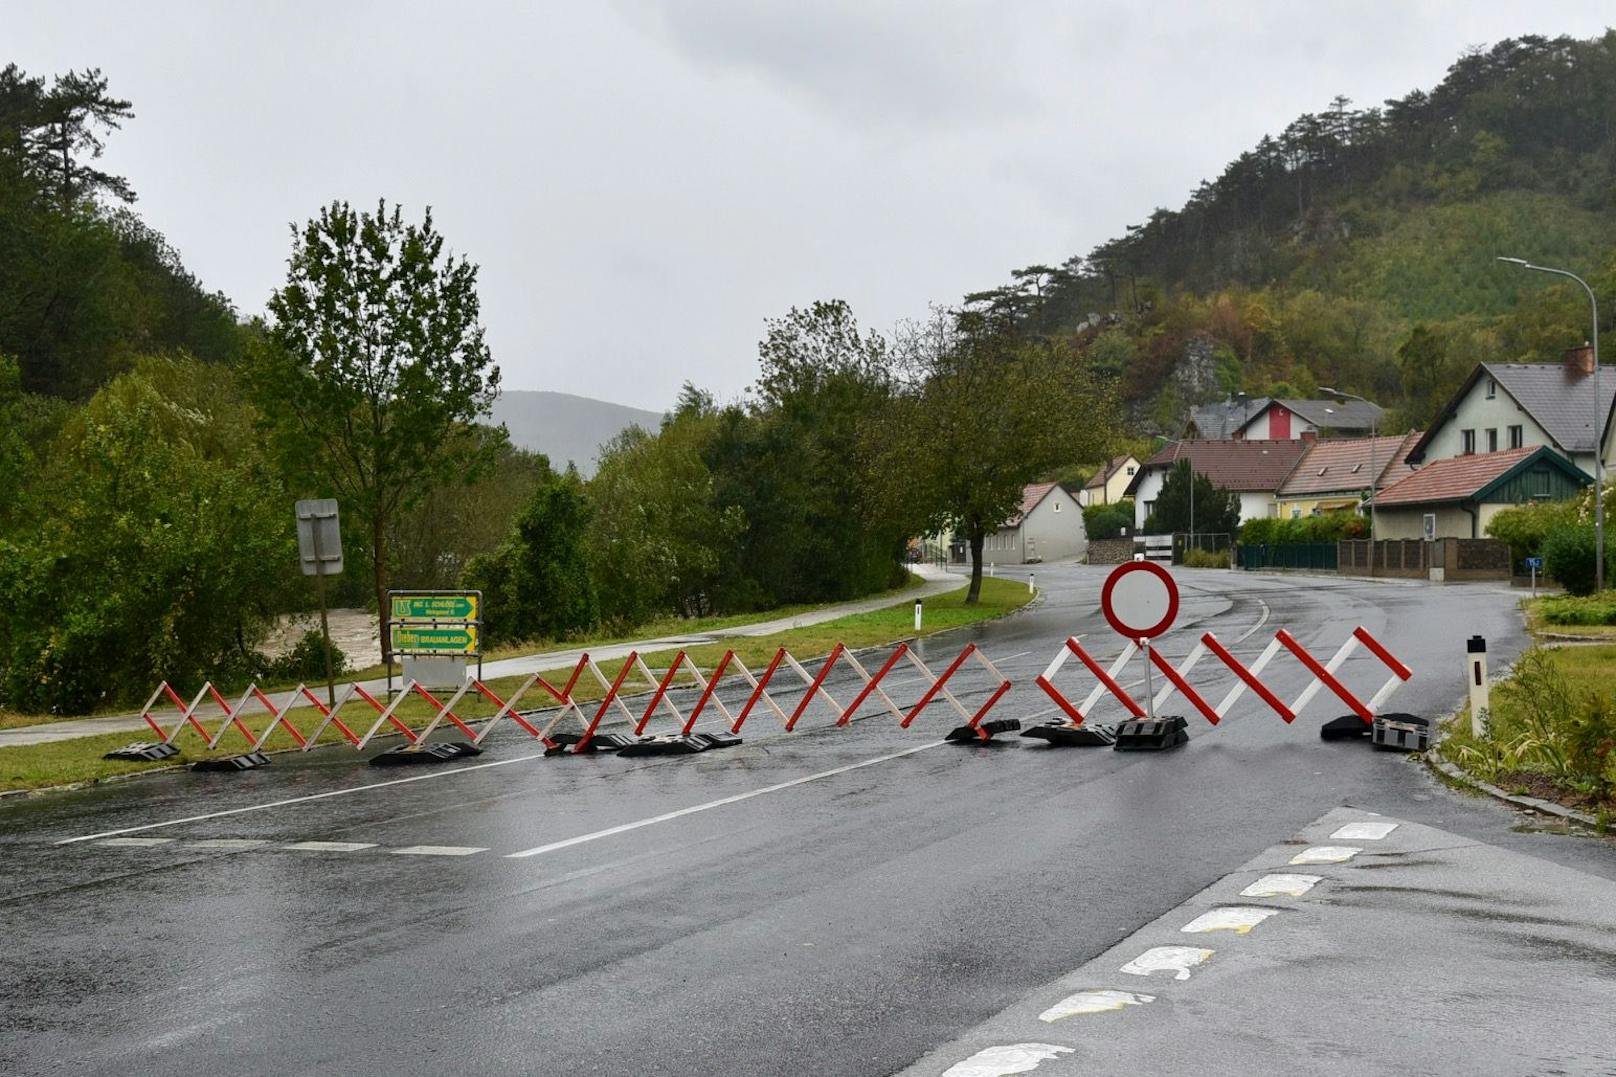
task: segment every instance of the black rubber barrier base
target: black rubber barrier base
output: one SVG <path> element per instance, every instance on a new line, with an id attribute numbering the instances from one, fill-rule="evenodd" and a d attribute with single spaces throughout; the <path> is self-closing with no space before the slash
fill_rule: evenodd
<path id="1" fill-rule="evenodd" d="M 261 752 L 253 752 L 229 757 L 198 760 L 190 766 L 193 771 L 204 772 L 235 773 L 271 764 L 270 759 Z"/>
<path id="2" fill-rule="evenodd" d="M 1320 738 L 1327 741 L 1342 740 L 1356 740 L 1369 737 L 1371 733 L 1371 723 L 1366 722 L 1355 713 L 1326 721 L 1320 729 Z"/>
<path id="3" fill-rule="evenodd" d="M 615 752 L 639 742 L 639 738 L 624 733 L 600 733 L 591 738 L 584 749 L 584 754 L 591 754 L 597 752 Z M 571 753 L 575 746 L 582 741 L 582 734 L 572 733 L 554 733 L 550 738 L 554 743 L 553 747 L 547 748 L 544 754 L 550 756 Z"/>
<path id="4" fill-rule="evenodd" d="M 974 728 L 969 725 L 963 725 L 950 730 L 945 736 L 945 740 L 955 743 L 970 744 L 989 743 L 996 734 L 1018 731 L 1022 727 L 1019 719 L 998 719 L 991 721 L 984 721 Z M 981 734 L 986 734 L 986 741 Z"/>
<path id="5" fill-rule="evenodd" d="M 1088 725 L 1076 726 L 1058 721 L 1034 726 L 1022 732 L 1021 737 L 1044 740 L 1052 747 L 1113 747 L 1116 741 L 1115 727 L 1103 725 Z"/>
<path id="6" fill-rule="evenodd" d="M 179 754 L 179 749 L 172 744 L 164 743 L 135 742 L 105 754 L 102 758 L 112 760 L 147 761 L 158 761 L 170 758 Z"/>
<path id="7" fill-rule="evenodd" d="M 688 755 L 716 749 L 731 747 L 741 744 L 742 740 L 738 735 L 727 733 L 697 733 L 686 736 L 677 735 L 645 738 L 620 749 L 618 755 L 625 757 L 635 757 L 665 755 Z"/>
<path id="8" fill-rule="evenodd" d="M 464 758 L 483 754 L 481 748 L 467 742 L 435 742 L 423 746 L 399 745 L 370 759 L 371 766 L 394 766 L 427 765 L 451 762 Z"/>
<path id="9" fill-rule="evenodd" d="M 1175 748 L 1187 743 L 1187 720 L 1181 716 L 1167 716 L 1152 720 L 1132 720 L 1120 723 L 1116 728 L 1114 751 L 1163 751 Z"/>
<path id="10" fill-rule="evenodd" d="M 1407 713 L 1394 712 L 1375 717 L 1372 728 L 1371 741 L 1375 750 L 1424 751 L 1430 746 L 1430 723 L 1428 719 Z"/>

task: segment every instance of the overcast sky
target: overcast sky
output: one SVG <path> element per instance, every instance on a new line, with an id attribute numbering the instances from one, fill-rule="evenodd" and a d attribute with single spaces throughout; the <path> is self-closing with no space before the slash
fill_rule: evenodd
<path id="1" fill-rule="evenodd" d="M 290 227 L 333 199 L 401 201 L 412 215 L 429 203 L 451 246 L 480 264 L 484 322 L 507 388 L 554 389 L 662 410 L 685 379 L 732 399 L 751 381 L 764 319 L 819 298 L 846 298 L 864 324 L 880 329 L 1006 279 L 1014 267 L 1081 254 L 1162 206 L 1178 207 L 1192 188 L 1260 138 L 1343 93 L 1362 105 L 1434 85 L 1462 49 L 1525 33 L 1595 35 L 1616 18 L 1610 2 L 1463 2 L 942 2 L 686 0 L 504 4 L 43 2 L 6 2 L 2 57 L 38 74 L 99 65 L 137 116 L 109 141 L 108 165 L 132 180 L 143 217 L 170 239 L 199 278 L 254 314 L 284 277 Z"/>

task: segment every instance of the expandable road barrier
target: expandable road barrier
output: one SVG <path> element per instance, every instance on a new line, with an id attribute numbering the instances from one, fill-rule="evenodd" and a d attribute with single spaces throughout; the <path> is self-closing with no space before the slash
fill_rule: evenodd
<path id="1" fill-rule="evenodd" d="M 581 656 L 560 688 L 534 672 L 506 698 L 478 679 L 467 680 L 444 699 L 412 679 L 386 704 L 357 683 L 346 684 L 330 705 L 305 683 L 277 700 L 254 683 L 232 703 L 208 682 L 188 701 L 164 681 L 141 708 L 144 721 L 161 736 L 164 756 L 175 754 L 173 740 L 189 727 L 213 750 L 235 729 L 245 742 L 247 755 L 219 761 L 214 769 L 237 771 L 263 764 L 261 752 L 274 732 L 283 729 L 304 752 L 317 746 L 329 727 L 356 749 L 365 749 L 382 733 L 402 735 L 406 743 L 372 758 L 376 765 L 443 762 L 478 753 L 489 734 L 507 720 L 546 747 L 546 754 L 584 754 L 604 750 L 634 755 L 689 754 L 738 745 L 742 728 L 759 705 L 772 710 L 786 732 L 795 732 L 816 698 L 829 707 L 837 727 L 848 725 L 872 701 L 907 730 L 929 706 L 945 702 L 963 723 L 948 732 L 947 740 L 985 744 L 996 734 L 1021 728 L 1017 719 L 986 720 L 990 711 L 1011 689 L 1012 683 L 974 643 L 967 644 L 938 676 L 908 643 L 900 643 L 872 673 L 854 652 L 839 642 L 813 673 L 782 647 L 759 676 L 730 649 L 707 675 L 681 650 L 659 675 L 635 652 L 631 652 L 611 679 L 587 652 Z M 949 684 L 972 662 L 992 679 L 985 701 L 972 711 Z M 913 706 L 901 707 L 883 684 L 904 661 L 925 681 L 925 689 Z M 844 707 L 826 687 L 830 675 L 838 666 L 857 678 L 861 686 Z M 790 670 L 801 684 L 785 691 L 802 695 L 788 712 L 770 691 L 782 667 Z M 414 697 L 432 706 L 432 717 L 417 731 L 398 715 L 403 704 Z M 556 710 L 541 727 L 537 710 L 523 711 L 519 705 L 536 689 L 547 694 Z M 488 718 L 465 718 L 455 709 L 473 692 L 496 708 Z M 579 680 L 587 674 L 601 686 L 602 698 L 584 707 L 573 696 Z M 725 677 L 748 690 L 743 704 L 734 713 L 718 692 Z M 342 709 L 357 700 L 374 712 L 363 728 L 343 719 Z M 293 708 L 307 704 L 320 716 L 313 729 L 301 729 L 292 719 Z M 725 732 L 696 732 L 695 725 L 709 708 L 720 714 Z M 243 719 L 253 700 L 270 719 L 256 736 Z M 179 709 L 166 729 L 151 710 L 164 695 Z M 445 722 L 467 737 L 466 742 L 427 741 Z M 672 719 L 672 728 L 659 736 L 644 736 L 650 723 L 660 712 Z M 632 709 L 626 700 L 636 673 L 649 698 Z M 601 732 L 602 723 L 613 711 L 633 732 Z M 674 699 L 675 690 L 697 692 L 696 704 L 685 714 Z M 129 746 L 127 758 L 158 758 L 144 746 Z M 204 721 L 204 708 L 218 707 L 217 728 Z M 569 720 L 576 723 L 576 732 L 559 728 Z"/>
<path id="2" fill-rule="evenodd" d="M 1117 675 L 1140 648 L 1130 641 L 1109 668 L 1102 666 L 1072 637 L 1035 681 L 1071 720 L 1071 726 L 1037 727 L 1024 734 L 1060 743 L 1062 734 L 1047 731 L 1081 727 L 1107 692 L 1126 708 L 1133 721 L 1147 720 L 1178 693 L 1210 723 L 1216 726 L 1248 688 L 1287 723 L 1291 723 L 1322 689 L 1328 688 L 1354 713 L 1329 724 L 1333 726 L 1353 720 L 1367 734 L 1380 709 L 1413 673 L 1364 628 L 1358 625 L 1327 663 L 1321 663 L 1286 630 L 1281 629 L 1249 668 L 1208 631 L 1176 668 L 1158 650 L 1150 649 L 1148 660 L 1167 682 L 1150 701 L 1149 712 L 1117 682 Z M 1360 700 L 1337 676 L 1339 669 L 1361 645 L 1390 670 L 1390 676 L 1367 702 Z M 1287 705 L 1260 677 L 1280 651 L 1289 651 L 1314 677 L 1294 701 Z M 1236 683 L 1214 707 L 1190 684 L 1190 674 L 1205 655 L 1212 654 L 1236 676 Z M 1083 702 L 1074 704 L 1053 682 L 1067 659 L 1075 655 L 1098 682 Z"/>

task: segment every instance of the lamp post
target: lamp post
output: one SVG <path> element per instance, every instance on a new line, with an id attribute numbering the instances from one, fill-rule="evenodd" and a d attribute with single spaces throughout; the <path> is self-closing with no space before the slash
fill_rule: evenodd
<path id="1" fill-rule="evenodd" d="M 1595 293 L 1585 280 L 1568 270 L 1532 264 L 1524 259 L 1500 256 L 1496 260 L 1528 270 L 1563 276 L 1576 281 L 1589 297 L 1592 314 L 1592 330 L 1590 339 L 1593 361 L 1593 379 L 1595 419 L 1594 460 L 1596 555 L 1596 592 L 1604 591 L 1604 562 L 1605 558 L 1603 501 L 1602 497 L 1603 477 L 1603 457 L 1605 437 L 1605 415 L 1600 396 L 1600 367 L 1598 347 L 1598 313 Z"/>
<path id="2" fill-rule="evenodd" d="M 1193 547 L 1195 534 L 1194 529 L 1195 516 L 1194 507 L 1194 488 L 1195 471 L 1193 463 L 1193 454 L 1186 457 L 1189 474 L 1189 528 L 1187 544 L 1187 548 Z M 1153 439 L 1161 440 L 1165 444 L 1172 443 L 1172 440 L 1162 435 L 1151 435 Z"/>
<path id="3" fill-rule="evenodd" d="M 1341 399 L 1350 399 L 1362 402 L 1377 410 L 1372 413 L 1371 426 L 1370 464 L 1371 468 L 1371 486 L 1369 499 L 1370 515 L 1370 530 L 1369 539 L 1372 545 L 1375 540 L 1375 515 L 1376 497 L 1378 490 L 1378 472 L 1376 456 L 1378 433 L 1378 406 L 1360 396 L 1328 387 L 1320 386 L 1319 391 L 1327 395 Z M 1373 544 L 1371 550 L 1371 568 L 1373 565 Z"/>

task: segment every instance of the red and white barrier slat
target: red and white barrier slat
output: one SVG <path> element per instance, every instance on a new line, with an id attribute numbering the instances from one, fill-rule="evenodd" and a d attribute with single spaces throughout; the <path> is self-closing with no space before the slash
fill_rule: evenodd
<path id="1" fill-rule="evenodd" d="M 1135 717 L 1144 717 L 1146 712 L 1119 684 L 1116 678 L 1138 650 L 1138 645 L 1130 641 L 1108 669 L 1103 667 L 1084 649 L 1076 638 L 1072 637 L 1067 640 L 1050 664 L 1034 681 L 1072 721 L 1074 725 L 1081 725 L 1103 695 L 1109 692 Z M 1054 685 L 1054 678 L 1068 659 L 1076 655 L 1098 682 L 1081 704 L 1075 705 Z"/>
<path id="2" fill-rule="evenodd" d="M 970 642 L 945 670 L 941 676 L 933 676 L 928 666 L 909 650 L 905 644 L 900 644 L 915 668 L 932 683 L 918 702 L 904 717 L 899 725 L 906 730 L 917 716 L 939 695 L 952 706 L 964 723 L 977 732 L 980 739 L 985 741 L 991 738 L 981 729 L 981 722 L 988 712 L 1010 690 L 1012 683 L 974 644 Z M 1000 682 L 983 705 L 972 714 L 947 687 L 947 683 L 969 659 L 974 659 L 987 673 Z"/>

